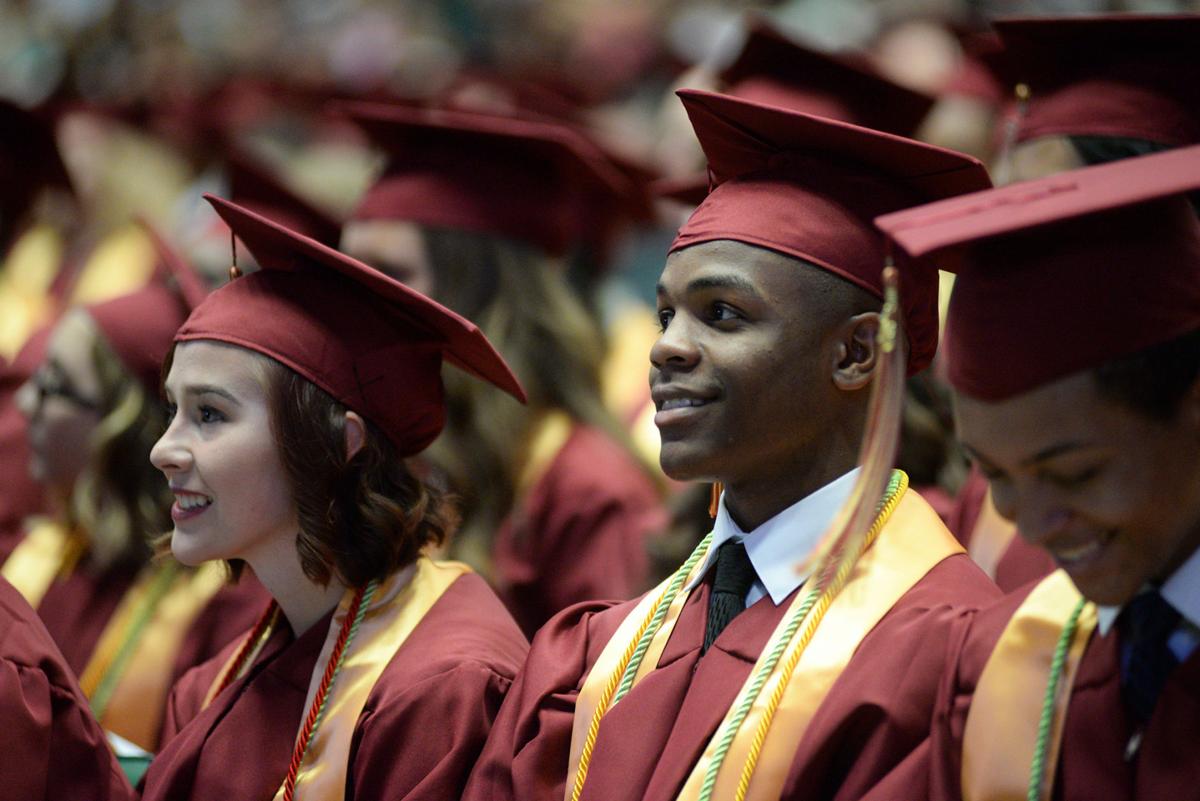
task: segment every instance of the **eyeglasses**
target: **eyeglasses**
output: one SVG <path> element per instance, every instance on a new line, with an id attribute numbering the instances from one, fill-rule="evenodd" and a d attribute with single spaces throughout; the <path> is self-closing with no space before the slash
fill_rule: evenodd
<path id="1" fill-rule="evenodd" d="M 39 406 L 45 403 L 49 397 L 58 397 L 87 411 L 99 411 L 101 407 L 100 401 L 88 398 L 75 389 L 61 370 L 49 364 L 44 364 L 35 371 L 31 377 L 31 382 L 37 393 Z"/>

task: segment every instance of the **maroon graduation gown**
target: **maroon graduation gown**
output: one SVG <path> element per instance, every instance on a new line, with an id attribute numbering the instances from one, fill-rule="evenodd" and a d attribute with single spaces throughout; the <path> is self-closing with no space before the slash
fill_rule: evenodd
<path id="1" fill-rule="evenodd" d="M 1120 697 L 1117 636 L 1115 627 L 1106 637 L 1094 632 L 1081 661 L 1071 693 L 1052 798 L 1056 801 L 1180 801 L 1200 798 L 1200 652 L 1195 653 L 1172 673 L 1157 703 L 1135 759 L 1127 762 L 1123 754 L 1134 730 Z M 981 673 L 1009 619 L 1033 588 L 1031 584 L 991 605 L 961 625 L 952 654 L 954 670 L 945 672 L 931 739 L 931 798 L 935 801 L 961 801 L 961 745 L 969 706 Z"/>
<path id="2" fill-rule="evenodd" d="M 81 563 L 67 578 L 54 581 L 38 606 L 38 613 L 75 675 L 82 675 L 104 630 L 124 596 L 133 586 L 139 567 L 135 565 L 117 566 L 97 575 Z M 236 584 L 222 588 L 190 624 L 171 667 L 170 686 L 191 668 L 211 658 L 243 632 L 250 628 L 270 600 L 265 590 L 252 574 L 247 574 Z M 163 710 L 147 710 L 158 718 L 154 728 L 160 728 Z"/>
<path id="3" fill-rule="evenodd" d="M 998 595 L 993 585 L 964 554 L 945 558 L 903 596 L 866 637 L 816 713 L 801 742 L 785 785 L 784 798 L 858 800 L 876 786 L 880 799 L 908 798 L 910 786 L 925 787 L 924 768 L 913 752 L 926 740 L 948 635 L 956 618 Z M 733 619 L 704 657 L 700 657 L 712 571 L 688 600 L 655 670 L 608 713 L 601 726 L 582 798 L 594 801 L 643 798 L 649 801 L 672 801 L 728 709 L 789 602 L 775 606 L 767 596 Z M 635 601 L 617 605 L 581 604 L 555 617 L 535 639 L 529 657 L 504 706 L 464 798 L 477 801 L 561 801 L 564 792 L 575 699 L 590 667 Z"/>
<path id="4" fill-rule="evenodd" d="M 524 637 L 484 580 L 470 573 L 457 579 L 427 613 L 381 674 L 357 721 L 349 758 L 346 798 L 350 801 L 374 799 L 457 799 L 478 755 L 500 705 L 528 649 Z M 293 640 L 286 626 L 279 626 L 249 671 L 201 711 L 202 700 L 233 648 L 188 673 L 173 691 L 168 712 L 166 743 L 145 777 L 143 801 L 269 801 L 285 779 L 312 674 L 325 667 L 316 663 L 330 623 L 327 617 Z"/>
<path id="5" fill-rule="evenodd" d="M 31 608 L 9 583 L 0 578 L 0 797 L 30 801 L 119 801 L 135 797 L 107 745 L 103 731 L 91 715 L 88 705 L 63 659 Z"/>
<path id="6" fill-rule="evenodd" d="M 636 460 L 601 430 L 577 425 L 554 459 L 497 531 L 492 554 L 494 580 L 502 599 L 529 637 L 557 612 L 577 602 L 598 599 L 626 600 L 651 586 L 646 538 L 665 529 L 667 516 L 653 482 Z"/>

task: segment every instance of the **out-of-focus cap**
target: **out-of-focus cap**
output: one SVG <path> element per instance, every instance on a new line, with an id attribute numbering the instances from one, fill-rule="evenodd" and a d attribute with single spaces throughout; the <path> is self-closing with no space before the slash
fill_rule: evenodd
<path id="1" fill-rule="evenodd" d="M 341 225 L 334 217 L 286 186 L 270 169 L 238 147 L 231 144 L 226 146 L 225 157 L 230 197 L 232 201 L 263 216 L 276 221 L 288 228 L 332 247 L 336 247 L 341 231 Z"/>
<path id="2" fill-rule="evenodd" d="M 588 209 L 602 207 L 629 192 L 629 181 L 589 140 L 564 124 L 468 112 L 365 103 L 342 103 L 337 108 L 360 125 L 390 157 L 384 175 L 367 191 L 352 219 L 389 219 L 409 221 L 432 227 L 454 228 L 504 237 L 531 244 L 551 254 L 561 255 L 588 230 Z"/>
<path id="3" fill-rule="evenodd" d="M 729 239 L 773 250 L 826 270 L 882 298 L 882 269 L 885 262 L 885 240 L 871 223 L 878 215 L 991 186 L 985 169 L 978 159 L 882 132 L 728 96 L 690 90 L 679 92 L 707 158 L 712 190 L 677 234 L 672 251 L 709 241 Z M 908 369 L 914 373 L 928 364 L 937 348 L 937 271 L 920 265 L 901 265 L 901 296 L 910 348 Z"/>
<path id="4" fill-rule="evenodd" d="M 994 26 L 1004 45 L 1002 69 L 1013 85 L 1022 84 L 1030 90 L 1017 132 L 1017 142 L 1050 135 L 1102 136 L 1140 139 L 1174 147 L 1200 142 L 1200 15 L 1116 15 L 1018 18 L 996 20 Z"/>
<path id="5" fill-rule="evenodd" d="M 157 261 L 150 279 L 144 287 L 131 293 L 84 307 L 127 370 L 138 379 L 154 398 L 158 396 L 163 362 L 171 347 L 176 331 L 190 313 L 204 298 L 207 293 L 200 277 L 165 241 L 148 221 L 139 220 L 154 248 Z"/>
<path id="6" fill-rule="evenodd" d="M 1018 395 L 1048 382 L 1173 339 L 1200 326 L 1200 223 L 1184 194 L 1200 187 L 1200 145 L 1067 172 L 879 217 L 878 227 L 912 258 L 958 273 L 945 330 L 949 380 L 968 396 L 991 401 Z"/>
<path id="7" fill-rule="evenodd" d="M 41 188 L 55 185 L 71 192 L 71 183 L 59 152 L 52 127 L 33 112 L 7 100 L 0 99 L 0 217 L 7 226 L 24 214 Z"/>
<path id="8" fill-rule="evenodd" d="M 254 350 L 280 362 L 379 426 L 405 456 L 415 454 L 429 445 L 444 426 L 445 408 L 441 366 L 444 359 L 523 401 L 526 394 L 505 362 L 475 324 L 376 270 L 318 242 L 233 203 L 206 195 L 207 200 L 254 256 L 261 270 L 234 280 L 212 293 L 192 314 L 176 334 L 175 341 L 216 340 Z"/>
<path id="9" fill-rule="evenodd" d="M 737 59 L 720 74 L 726 93 L 757 102 L 787 108 L 904 136 L 911 136 L 932 106 L 934 98 L 891 81 L 878 72 L 864 57 L 849 53 L 827 54 L 791 38 L 758 16 L 751 22 L 746 41 Z"/>

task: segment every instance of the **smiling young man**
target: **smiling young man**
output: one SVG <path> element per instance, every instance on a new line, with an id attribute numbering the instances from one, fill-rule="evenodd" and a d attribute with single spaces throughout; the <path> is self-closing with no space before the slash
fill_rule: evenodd
<path id="1" fill-rule="evenodd" d="M 992 598 L 995 591 L 921 499 L 895 473 L 873 529 L 879 533 L 840 595 L 807 619 L 804 562 L 851 492 L 867 411 L 868 387 L 879 357 L 875 342 L 882 291 L 883 240 L 870 224 L 873 214 L 988 186 L 986 174 L 974 159 L 887 134 L 708 92 L 680 92 L 709 163 L 714 188 L 677 235 L 657 290 L 662 335 L 651 351 L 651 383 L 662 440 L 661 465 L 673 479 L 724 483 L 713 532 L 674 577 L 639 600 L 578 605 L 558 615 L 540 632 L 467 788 L 470 799 L 733 798 L 741 775 L 750 776 L 748 799 L 902 797 L 924 781 L 912 751 L 926 738 L 946 634 L 962 611 Z M 901 278 L 910 372 L 925 367 L 937 346 L 936 273 L 912 270 Z M 778 707 L 746 686 L 752 675 L 781 690 Z M 802 655 L 789 674 L 773 643 Z M 818 621 L 814 635 L 798 635 L 801 620 Z M 767 732 L 761 751 L 750 744 L 759 725 Z"/>
<path id="2" fill-rule="evenodd" d="M 1200 226 L 1186 194 L 1200 188 L 1200 146 L 1070 172 L 886 216 L 878 224 L 912 257 L 954 266 L 959 273 L 946 325 L 946 347 L 960 437 L 989 480 L 998 511 L 1016 522 L 1022 536 L 1049 553 L 1062 569 L 981 611 L 966 628 L 942 691 L 931 747 L 933 798 L 987 801 L 1023 797 L 1076 801 L 1195 798 L 1200 779 L 1200 461 Z"/>

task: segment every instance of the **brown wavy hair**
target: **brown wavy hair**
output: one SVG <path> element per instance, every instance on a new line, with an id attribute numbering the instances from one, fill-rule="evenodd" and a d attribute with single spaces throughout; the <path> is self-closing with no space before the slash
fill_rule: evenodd
<path id="1" fill-rule="evenodd" d="M 305 575 L 323 585 L 335 577 L 348 586 L 361 586 L 372 580 L 381 580 L 414 562 L 425 547 L 440 544 L 457 524 L 457 516 L 448 495 L 418 479 L 380 428 L 367 420 L 364 446 L 347 461 L 344 438 L 346 407 L 320 388 L 274 360 L 261 356 L 271 423 L 299 520 L 297 548 Z"/>

